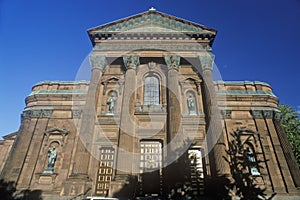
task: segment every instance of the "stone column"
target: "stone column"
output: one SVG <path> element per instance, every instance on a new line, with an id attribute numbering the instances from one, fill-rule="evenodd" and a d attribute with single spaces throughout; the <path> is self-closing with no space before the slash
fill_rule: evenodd
<path id="1" fill-rule="evenodd" d="M 118 178 L 122 179 L 126 178 L 127 175 L 132 173 L 135 162 L 133 152 L 134 154 L 135 133 L 134 106 L 135 102 L 136 82 L 136 69 L 139 64 L 139 56 L 135 54 L 130 55 L 123 55 L 124 66 L 126 70 L 125 77 L 125 81 L 123 93 L 123 97 L 121 109 L 121 113 L 120 120 L 121 118 L 119 137 L 119 144 L 117 162 L 117 170 L 118 168 L 117 174 Z"/>
<path id="2" fill-rule="evenodd" d="M 221 114 L 217 102 L 217 98 L 215 90 L 214 85 L 212 74 L 212 68 L 214 56 L 209 53 L 199 55 L 199 58 L 202 70 L 202 74 L 204 81 L 204 102 L 206 113 L 205 112 L 206 120 L 207 144 L 209 152 L 210 158 L 210 163 L 212 171 L 212 175 L 215 177 L 219 177 L 226 174 L 229 174 L 229 167 L 224 158 L 226 157 L 225 146 L 225 139 L 222 131 Z"/>
<path id="3" fill-rule="evenodd" d="M 179 85 L 178 77 L 178 73 L 180 62 L 180 56 L 174 55 L 164 55 L 164 59 L 168 67 L 167 88 L 168 86 L 167 93 L 167 102 L 168 114 L 167 125 L 168 123 L 167 141 L 169 144 L 170 148 L 168 153 L 168 157 L 173 156 L 177 156 L 181 155 L 180 148 L 183 148 L 184 143 L 184 139 L 182 134 L 181 123 L 181 106 L 180 99 L 181 95 Z M 173 154 L 174 155 L 170 155 L 170 153 Z"/>
<path id="4" fill-rule="evenodd" d="M 98 96 L 97 97 L 98 92 L 97 92 L 100 82 L 103 73 L 107 65 L 106 58 L 104 55 L 99 55 L 94 53 L 90 56 L 90 60 L 92 67 L 92 73 L 88 91 L 86 99 L 86 103 L 83 111 L 83 115 L 80 128 L 80 137 L 77 144 L 75 155 L 75 161 L 72 175 L 79 178 L 88 178 L 88 168 L 89 164 L 90 156 L 88 149 L 91 149 L 93 134 L 94 136 L 94 130 L 96 119 L 96 108 Z"/>

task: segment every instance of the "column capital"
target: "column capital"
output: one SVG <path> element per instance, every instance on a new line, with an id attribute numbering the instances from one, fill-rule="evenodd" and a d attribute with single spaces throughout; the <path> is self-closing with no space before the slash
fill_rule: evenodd
<path id="1" fill-rule="evenodd" d="M 102 71 L 104 71 L 107 65 L 107 60 L 105 55 L 101 54 L 93 54 L 95 53 L 91 54 L 89 58 L 90 60 L 91 66 L 92 64 L 92 69 L 98 69 Z"/>
<path id="2" fill-rule="evenodd" d="M 200 54 L 198 55 L 202 69 L 203 71 L 208 70 L 212 71 L 213 64 L 215 56 L 213 54 L 209 53 L 204 53 L 206 54 Z"/>
<path id="3" fill-rule="evenodd" d="M 177 55 L 171 54 L 164 54 L 163 57 L 164 55 L 164 59 L 167 65 L 169 70 L 171 69 L 175 69 L 177 71 L 179 70 L 180 60 L 181 57 Z"/>
<path id="4" fill-rule="evenodd" d="M 136 67 L 140 64 L 139 59 L 139 55 L 135 54 L 129 54 L 127 55 L 123 55 L 123 59 L 124 65 L 126 69 L 126 70 L 131 69 L 136 69 Z"/>

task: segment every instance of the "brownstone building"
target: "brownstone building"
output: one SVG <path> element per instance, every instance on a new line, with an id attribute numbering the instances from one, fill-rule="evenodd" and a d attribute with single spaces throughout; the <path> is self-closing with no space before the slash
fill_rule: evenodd
<path id="1" fill-rule="evenodd" d="M 226 195 L 230 198 L 239 195 L 238 190 L 242 191 L 243 195 L 254 196 L 273 195 L 277 198 L 299 198 L 300 173 L 280 121 L 280 112 L 278 108 L 278 99 L 272 92 L 272 88 L 266 83 L 255 81 L 228 82 L 214 81 L 212 76 L 213 62 L 212 47 L 217 31 L 213 29 L 150 9 L 149 11 L 88 30 L 89 36 L 93 45 L 93 51 L 90 57 L 92 74 L 89 81 L 70 81 L 40 82 L 33 86 L 32 92 L 26 99 L 26 106 L 22 114 L 21 126 L 17 132 L 4 137 L 0 144 L 0 162 L 1 177 L 6 181 L 16 182 L 17 191 L 28 190 L 41 190 L 43 199 L 80 199 L 85 196 L 107 196 L 128 199 L 149 196 L 153 197 L 197 199 L 203 197 L 217 198 Z"/>

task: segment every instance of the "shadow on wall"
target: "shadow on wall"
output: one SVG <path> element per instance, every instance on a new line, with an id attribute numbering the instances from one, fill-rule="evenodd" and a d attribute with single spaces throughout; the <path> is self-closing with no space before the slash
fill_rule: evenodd
<path id="1" fill-rule="evenodd" d="M 16 184 L 13 182 L 6 182 L 5 180 L 1 179 L 0 182 L 0 194 L 1 200 L 42 200 L 42 191 L 40 190 L 24 190 L 17 192 L 16 191 Z"/>
<path id="2" fill-rule="evenodd" d="M 121 200 L 134 199 L 138 199 L 140 200 L 145 199 L 149 200 L 160 199 L 174 199 L 172 200 L 181 199 L 179 200 L 188 199 L 204 199 L 203 194 L 195 195 L 191 183 L 191 174 L 193 169 L 191 166 L 191 161 L 188 155 L 188 150 L 191 144 L 191 141 L 183 141 L 181 147 L 177 148 L 171 156 L 175 156 L 174 157 L 175 162 L 163 169 L 163 187 L 161 192 L 160 189 L 159 181 L 155 181 L 157 176 L 157 171 L 152 172 L 144 173 L 139 176 L 141 180 L 148 180 L 142 183 L 138 181 L 139 178 L 136 176 L 128 176 L 125 184 L 121 190 L 113 195 Z M 151 197 L 151 192 L 160 195 L 157 197 Z M 176 155 L 181 155 L 177 159 Z M 201 184 L 205 181 L 201 180 Z M 162 194 L 158 193 L 162 192 Z"/>
<path id="3" fill-rule="evenodd" d="M 229 141 L 228 148 L 226 151 L 228 157 L 223 157 L 226 161 L 230 168 L 231 175 L 225 175 L 214 180 L 210 180 L 206 188 L 209 188 L 208 193 L 210 196 L 214 196 L 214 199 L 231 199 L 235 198 L 245 200 L 268 200 L 272 199 L 277 193 L 266 194 L 266 189 L 263 183 L 263 178 L 260 172 L 263 168 L 263 164 L 267 160 L 262 160 L 263 156 L 258 156 L 263 153 L 257 152 L 253 152 L 249 153 L 249 144 L 256 142 L 254 132 L 242 129 L 239 129 L 231 133 L 231 141 Z"/>
<path id="4" fill-rule="evenodd" d="M 272 200 L 276 194 L 266 190 L 263 179 L 264 163 L 267 161 L 263 159 L 262 153 L 256 150 L 259 144 L 259 134 L 247 130 L 241 129 L 233 132 L 230 136 L 231 139 L 228 144 L 226 152 L 227 156 L 223 158 L 230 168 L 231 174 L 218 177 L 212 177 L 205 174 L 205 168 L 203 180 L 200 181 L 200 191 L 195 195 L 191 180 L 192 170 L 189 155 L 186 147 L 193 143 L 188 142 L 184 142 L 181 148 L 175 150 L 179 152 L 186 151 L 174 163 L 163 169 L 164 179 L 163 195 L 157 198 L 143 196 L 146 194 L 139 194 L 139 187 L 141 187 L 137 176 L 129 176 L 127 182 L 121 190 L 113 196 L 122 199 L 171 199 L 175 200 L 180 199 L 230 199 L 253 200 Z"/>

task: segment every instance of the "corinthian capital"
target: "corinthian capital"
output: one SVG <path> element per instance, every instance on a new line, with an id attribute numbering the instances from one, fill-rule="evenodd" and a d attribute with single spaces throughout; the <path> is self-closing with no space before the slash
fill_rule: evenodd
<path id="1" fill-rule="evenodd" d="M 136 68 L 139 64 L 139 55 L 135 54 L 130 54 L 132 55 L 125 55 L 123 56 L 123 60 L 126 70 L 131 69 L 136 69 Z"/>
<path id="2" fill-rule="evenodd" d="M 106 56 L 104 55 L 98 54 L 100 55 L 94 54 L 93 53 L 90 57 L 90 61 L 92 66 L 92 69 L 101 69 L 99 70 L 104 71 L 107 65 L 107 63 Z"/>
<path id="3" fill-rule="evenodd" d="M 205 70 L 212 70 L 213 64 L 213 63 L 215 56 L 213 54 L 209 53 L 207 53 L 199 55 L 199 58 L 203 72 Z"/>
<path id="4" fill-rule="evenodd" d="M 180 60 L 180 56 L 176 55 L 173 55 L 165 54 L 164 57 L 166 63 L 169 69 L 174 69 L 178 71 L 179 69 Z"/>

